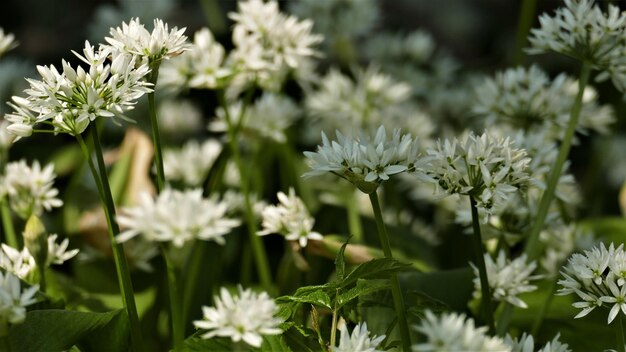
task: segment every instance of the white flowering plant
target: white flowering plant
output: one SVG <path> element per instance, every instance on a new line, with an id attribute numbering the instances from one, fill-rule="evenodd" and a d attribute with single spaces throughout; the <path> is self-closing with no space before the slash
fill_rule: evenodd
<path id="1" fill-rule="evenodd" d="M 0 351 L 364 351 L 626 351 L 626 255 L 624 251 L 626 220 L 626 163 L 623 157 L 626 20 L 622 4 L 585 0 L 547 2 L 521 1 L 519 10 L 502 1 L 479 5 L 472 2 L 386 2 L 370 0 L 242 0 L 232 1 L 121 0 L 115 3 L 87 2 L 62 8 L 43 3 L 25 7 L 11 1 L 0 4 L 0 13 L 15 16 L 0 28 Z"/>

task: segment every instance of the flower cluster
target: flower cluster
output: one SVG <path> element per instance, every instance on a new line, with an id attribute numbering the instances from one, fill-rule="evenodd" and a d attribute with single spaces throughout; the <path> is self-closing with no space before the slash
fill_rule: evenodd
<path id="1" fill-rule="evenodd" d="M 252 73 L 258 81 L 271 80 L 277 73 L 282 74 L 287 70 L 301 69 L 308 59 L 316 54 L 314 47 L 322 41 L 322 36 L 310 33 L 314 22 L 307 20 L 299 20 L 295 17 L 281 13 L 276 1 L 265 2 L 261 0 L 249 0 L 238 3 L 238 12 L 228 14 L 235 23 L 233 30 L 233 41 L 235 48 L 231 55 L 234 67 L 239 71 Z"/>
<path id="2" fill-rule="evenodd" d="M 562 274 L 564 279 L 557 281 L 561 287 L 556 294 L 565 295 L 574 293 L 582 300 L 572 305 L 583 310 L 574 318 L 584 317 L 597 307 L 611 307 L 608 316 L 608 323 L 612 322 L 621 310 L 626 315 L 626 253 L 621 245 L 617 248 L 611 243 L 608 250 L 603 243 L 589 250 L 585 250 L 584 254 L 576 253 L 571 256 Z"/>
<path id="3" fill-rule="evenodd" d="M 79 59 L 89 66 L 87 70 L 82 67 L 73 68 L 66 60 L 62 62 L 63 71 L 59 72 L 55 66 L 36 66 L 43 80 L 28 79 L 31 88 L 24 90 L 28 97 L 24 98 L 15 96 L 11 105 L 14 109 L 13 113 L 6 115 L 6 119 L 12 123 L 7 129 L 18 136 L 30 136 L 36 124 L 42 123 L 54 126 L 54 131 L 77 135 L 83 132 L 91 121 L 99 117 L 117 117 L 125 119 L 124 113 L 134 108 L 138 98 L 150 91 L 149 84 L 142 79 L 149 72 L 148 65 L 139 65 L 135 69 L 136 61 L 135 57 L 122 53 L 112 52 L 108 47 L 101 47 L 97 50 L 87 41 L 82 54 L 74 53 Z M 110 64 L 104 64 L 110 56 L 112 59 Z"/>
<path id="4" fill-rule="evenodd" d="M 417 139 L 415 139 L 408 134 L 400 135 L 400 130 L 395 130 L 391 138 L 388 138 L 385 128 L 380 126 L 373 139 L 368 136 L 352 138 L 346 137 L 338 131 L 336 133 L 337 141 L 330 141 L 322 131 L 322 146 L 318 146 L 318 152 L 303 152 L 310 162 L 311 171 L 307 172 L 304 176 L 313 176 L 331 172 L 351 182 L 362 191 L 369 194 L 375 191 L 380 183 L 387 180 L 392 175 L 404 172 L 415 172 L 424 161 L 420 157 L 420 146 Z"/>
<path id="5" fill-rule="evenodd" d="M 30 167 L 25 160 L 20 160 L 22 161 L 7 163 L 4 176 L 0 178 L 0 197 L 7 197 L 11 207 L 21 218 L 26 219 L 32 215 L 40 215 L 44 210 L 49 211 L 53 208 L 63 206 L 62 200 L 58 198 L 58 190 L 53 187 L 54 180 L 56 176 L 54 172 L 54 164 L 47 164 L 43 169 L 36 159 Z"/>
<path id="6" fill-rule="evenodd" d="M 147 30 L 138 18 L 134 18 L 128 23 L 123 22 L 121 27 L 111 28 L 110 33 L 111 37 L 104 38 L 109 44 L 112 52 L 118 51 L 122 53 L 126 53 L 140 58 L 139 64 L 145 64 L 147 65 L 158 62 L 163 59 L 167 59 L 179 55 L 188 49 L 187 37 L 183 34 L 186 28 L 179 29 L 175 27 L 170 31 L 167 24 L 159 19 L 154 19 L 154 27 L 151 33 Z"/>
<path id="7" fill-rule="evenodd" d="M 220 244 L 225 243 L 223 236 L 240 224 L 239 220 L 227 218 L 225 215 L 228 209 L 226 204 L 213 199 L 206 199 L 202 197 L 202 189 L 179 191 L 165 188 L 155 200 L 148 193 L 142 193 L 137 206 L 125 208 L 117 218 L 120 225 L 126 229 L 116 237 L 118 242 L 124 242 L 140 234 L 149 241 L 170 242 L 177 247 L 181 247 L 186 243 L 195 239 L 206 240 L 212 240 Z"/>
<path id="8" fill-rule="evenodd" d="M 6 336 L 8 333 L 8 329 L 11 324 L 20 324 L 26 319 L 26 306 L 30 305 L 36 302 L 35 295 L 40 287 L 37 284 L 26 289 L 22 289 L 20 281 L 17 277 L 9 273 L 0 272 L 0 336 Z"/>
<path id="9" fill-rule="evenodd" d="M 284 143 L 288 140 L 285 131 L 292 125 L 299 116 L 300 110 L 293 100 L 286 96 L 270 93 L 266 93 L 260 98 L 242 114 L 243 104 L 239 101 L 228 106 L 228 111 L 231 122 L 235 125 L 240 124 L 239 119 L 243 119 L 243 134 L 247 137 L 251 134 L 270 139 L 278 143 Z M 209 130 L 217 132 L 224 132 L 228 130 L 228 125 L 226 119 L 226 113 L 223 108 L 218 108 L 216 112 L 216 119 L 209 124 Z"/>
<path id="10" fill-rule="evenodd" d="M 346 324 L 342 325 L 340 335 L 339 346 L 331 346 L 331 352 L 380 352 L 384 351 L 378 348 L 381 342 L 385 339 L 385 335 L 371 337 L 367 327 L 367 323 L 363 322 L 356 325 L 350 335 Z"/>
<path id="11" fill-rule="evenodd" d="M 496 351 L 501 352 L 510 350 L 503 340 L 497 337 L 491 337 L 486 334 L 487 327 L 475 327 L 474 319 L 468 318 L 463 314 L 451 313 L 445 313 L 438 317 L 427 309 L 424 320 L 415 329 L 426 336 L 426 342 L 418 344 L 413 346 L 413 351 L 435 352 L 452 351 Z"/>
<path id="12" fill-rule="evenodd" d="M 539 19 L 540 28 L 532 30 L 529 39 L 531 46 L 527 51 L 532 54 L 538 54 L 551 51 L 572 57 L 591 64 L 595 68 L 602 71 L 599 79 L 611 77 L 616 87 L 621 90 L 626 89 L 626 61 L 623 57 L 626 50 L 626 16 L 622 12 L 619 7 L 609 3 L 606 14 L 591 0 L 565 0 L 565 7 L 557 9 L 554 15 L 542 14 Z"/>
<path id="13" fill-rule="evenodd" d="M 527 263 L 527 256 L 523 255 L 511 261 L 506 258 L 506 253 L 501 249 L 495 262 L 488 253 L 484 255 L 488 281 L 491 291 L 493 299 L 497 301 L 505 301 L 515 306 L 522 308 L 527 308 L 527 304 L 518 297 L 519 294 L 535 291 L 537 287 L 528 283 L 532 280 L 540 279 L 540 276 L 531 276 L 532 272 L 536 269 L 536 262 Z M 475 276 L 474 281 L 475 290 L 474 297 L 481 297 L 481 286 L 478 269 L 472 264 Z"/>
<path id="14" fill-rule="evenodd" d="M 284 321 L 274 316 L 278 313 L 279 308 L 266 292 L 256 293 L 249 289 L 245 290 L 239 285 L 238 294 L 233 296 L 226 288 L 221 288 L 220 295 L 214 297 L 214 307 L 202 306 L 203 320 L 194 321 L 194 326 L 200 329 L 211 330 L 201 336 L 202 338 L 209 339 L 215 336 L 230 337 L 234 342 L 243 341 L 254 347 L 260 347 L 262 343 L 262 336 L 282 334 L 282 330 L 277 326 Z"/>
<path id="15" fill-rule="evenodd" d="M 491 125 L 496 122 L 503 123 L 534 132 L 549 130 L 550 138 L 562 138 L 567 125 L 578 88 L 577 82 L 563 73 L 552 80 L 537 66 L 532 66 L 528 69 L 521 67 L 497 73 L 494 78 L 486 78 L 484 82 L 476 87 L 475 92 L 476 102 L 473 107 L 473 112 L 485 118 L 485 125 Z M 586 87 L 584 92 L 581 113 L 577 128 L 578 132 L 585 132 L 590 129 L 603 133 L 607 133 L 609 124 L 615 120 L 613 109 L 609 106 L 597 104 L 597 92 L 591 87 Z"/>
<path id="16" fill-rule="evenodd" d="M 5 33 L 3 28 L 0 28 L 0 57 L 1 57 L 7 52 L 11 50 L 17 46 L 18 44 L 15 40 L 15 38 L 13 34 L 9 33 Z"/>
<path id="17" fill-rule="evenodd" d="M 535 350 L 535 345 L 533 336 L 524 332 L 520 338 L 513 338 L 508 335 L 505 338 L 505 343 L 511 347 L 510 352 L 570 352 L 569 346 L 559 341 L 559 333 L 550 341 L 545 344 L 542 348 Z"/>
<path id="18" fill-rule="evenodd" d="M 214 139 L 209 139 L 200 144 L 193 140 L 187 143 L 179 150 L 165 150 L 163 159 L 165 176 L 167 180 L 175 181 L 179 181 L 189 186 L 200 186 L 207 176 L 211 168 L 219 156 L 222 150 L 222 144 Z"/>
<path id="19" fill-rule="evenodd" d="M 438 141 L 436 148 L 430 148 L 427 152 L 431 158 L 429 167 L 425 172 L 436 185 L 438 190 L 442 190 L 444 195 L 449 194 L 469 195 L 476 200 L 478 208 L 489 214 L 491 210 L 506 202 L 521 187 L 529 180 L 528 167 L 530 160 L 524 150 L 515 148 L 509 138 L 494 137 L 487 133 L 477 136 L 471 132 L 460 139 Z"/>
<path id="20" fill-rule="evenodd" d="M 29 279 L 31 274 L 33 274 L 37 264 L 29 250 L 25 246 L 21 251 L 2 243 L 0 253 L 0 267 L 20 278 L 25 280 Z M 45 266 L 48 267 L 54 264 L 59 265 L 63 264 L 64 262 L 73 258 L 79 253 L 79 249 L 73 249 L 68 251 L 69 241 L 66 237 L 61 243 L 57 243 L 58 234 L 50 234 L 47 238 L 47 252 Z"/>
<path id="21" fill-rule="evenodd" d="M 293 188 L 290 188 L 289 195 L 279 191 L 277 195 L 280 205 L 270 205 L 264 208 L 262 212 L 262 230 L 258 232 L 258 235 L 264 235 L 276 233 L 283 235 L 288 240 L 293 241 L 297 241 L 302 248 L 306 247 L 308 240 L 323 240 L 322 235 L 312 230 L 315 220 L 310 215 L 301 199 L 297 197 Z"/>
<path id="22" fill-rule="evenodd" d="M 202 129 L 202 113 L 197 105 L 188 100 L 178 99 L 168 99 L 159 104 L 157 111 L 159 126 L 163 134 L 172 140 L 179 141 L 197 133 Z M 159 74 L 163 77 L 164 66 Z M 164 79 L 159 81 L 163 83 Z"/>

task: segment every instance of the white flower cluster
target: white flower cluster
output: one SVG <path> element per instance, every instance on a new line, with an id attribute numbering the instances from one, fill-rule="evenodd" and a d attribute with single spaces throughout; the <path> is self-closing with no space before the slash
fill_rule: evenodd
<path id="1" fill-rule="evenodd" d="M 540 278 L 540 276 L 531 276 L 532 272 L 537 268 L 536 262 L 527 263 L 527 257 L 525 254 L 511 261 L 507 259 L 505 251 L 501 250 L 495 262 L 488 253 L 484 254 L 486 268 L 488 280 L 493 299 L 497 301 L 505 301 L 515 306 L 522 308 L 528 308 L 527 304 L 518 297 L 519 294 L 531 292 L 537 289 L 537 286 L 530 285 L 529 282 Z M 475 277 L 473 281 L 475 286 L 474 297 L 480 298 L 481 294 L 481 286 L 478 268 L 471 264 L 474 271 Z"/>
<path id="2" fill-rule="evenodd" d="M 476 87 L 475 92 L 476 101 L 473 107 L 474 113 L 485 118 L 485 124 L 489 126 L 496 122 L 503 123 L 534 132 L 549 130 L 548 136 L 553 139 L 558 139 L 562 138 L 567 125 L 578 88 L 577 82 L 563 73 L 552 80 L 536 65 L 529 68 L 520 67 L 499 72 L 492 78 L 486 78 L 484 82 Z M 599 105 L 597 101 L 598 93 L 591 87 L 586 87 L 584 92 L 580 118 L 576 130 L 583 133 L 590 129 L 602 133 L 608 133 L 608 125 L 615 121 L 614 111 L 609 105 Z"/>
<path id="3" fill-rule="evenodd" d="M 210 170 L 219 156 L 222 150 L 222 144 L 218 141 L 214 139 L 208 139 L 201 144 L 194 140 L 188 142 L 179 150 L 168 149 L 164 150 L 163 159 L 165 176 L 167 180 L 174 181 L 179 181 L 188 186 L 199 187 L 206 178 Z"/>
<path id="4" fill-rule="evenodd" d="M 58 198 L 58 190 L 52 186 L 56 176 L 54 172 L 54 164 L 47 164 L 43 169 L 36 159 L 30 167 L 24 160 L 8 163 L 5 169 L 5 173 L 0 179 L 0 197 L 7 197 L 11 208 L 14 212 L 24 219 L 28 218 L 32 215 L 40 215 L 44 210 L 49 211 L 53 208 L 63 206 L 62 200 Z"/>
<path id="5" fill-rule="evenodd" d="M 18 136 L 28 136 L 32 134 L 34 126 L 39 123 L 53 125 L 54 131 L 77 135 L 83 132 L 91 121 L 99 117 L 118 117 L 124 119 L 124 112 L 133 109 L 137 99 L 151 90 L 143 78 L 149 72 L 148 65 L 139 65 L 135 69 L 136 61 L 135 57 L 122 53 L 112 52 L 108 47 L 102 47 L 97 50 L 87 41 L 82 54 L 73 53 L 88 66 L 88 70 L 81 67 L 73 68 L 66 60 L 62 61 L 63 72 L 59 72 L 53 65 L 36 67 L 43 80 L 28 79 L 31 88 L 25 90 L 27 98 L 14 96 L 11 105 L 14 109 L 14 113 L 8 114 L 4 117 L 12 123 L 8 130 Z M 111 64 L 104 64 L 110 56 Z"/>
<path id="6" fill-rule="evenodd" d="M 16 47 L 19 44 L 15 41 L 15 37 L 13 34 L 9 33 L 5 33 L 3 28 L 0 28 L 0 57 L 1 57 L 7 52 Z"/>
<path id="7" fill-rule="evenodd" d="M 189 86 L 196 88 L 214 89 L 223 87 L 226 79 L 232 75 L 232 69 L 224 65 L 225 53 L 224 47 L 214 39 L 213 35 L 207 27 L 195 32 L 194 41 L 190 51 L 185 56 L 182 60 L 187 60 L 189 67 L 189 75 L 190 77 Z"/>
<path id="8" fill-rule="evenodd" d="M 37 265 L 34 258 L 25 246 L 21 251 L 2 243 L 0 253 L 0 267 L 24 280 L 28 280 L 35 270 Z M 60 265 L 76 256 L 79 252 L 79 249 L 73 249 L 68 251 L 69 241 L 66 237 L 61 243 L 57 243 L 58 234 L 52 234 L 47 237 L 47 253 L 45 266 L 48 267 L 54 264 Z"/>
<path id="9" fill-rule="evenodd" d="M 178 140 L 184 139 L 191 135 L 198 133 L 202 128 L 203 123 L 202 118 L 202 113 L 197 105 L 188 100 L 176 99 L 167 99 L 158 105 L 157 113 L 159 121 L 159 127 L 164 134 L 171 139 Z M 164 66 L 159 74 L 163 77 Z M 160 83 L 164 83 L 164 80 L 160 80 Z"/>
<path id="10" fill-rule="evenodd" d="M 463 314 L 451 313 L 445 313 L 438 317 L 428 309 L 425 313 L 425 317 L 415 329 L 426 336 L 426 341 L 413 346 L 413 351 L 428 352 L 469 351 L 498 351 L 496 352 L 510 351 L 509 345 L 508 347 L 501 338 L 487 336 L 487 327 L 475 327 L 474 319 L 468 318 Z"/>
<path id="11" fill-rule="evenodd" d="M 410 103 L 411 89 L 409 85 L 381 72 L 378 68 L 370 65 L 369 69 L 357 71 L 354 80 L 336 70 L 330 70 L 320 81 L 318 89 L 307 94 L 305 103 L 308 114 L 326 130 L 339 130 L 343 133 L 348 133 L 350 129 L 373 128 L 384 125 L 388 128 L 402 128 L 421 138 L 429 137 L 434 130 L 434 126 L 429 117 L 416 106 Z"/>
<path id="12" fill-rule="evenodd" d="M 235 342 L 243 341 L 254 347 L 260 347 L 262 343 L 262 335 L 282 335 L 282 330 L 277 326 L 284 321 L 274 316 L 278 313 L 279 308 L 266 292 L 256 293 L 249 288 L 245 290 L 239 285 L 238 295 L 233 295 L 225 288 L 221 288 L 220 295 L 214 297 L 214 307 L 202 306 L 203 319 L 194 321 L 194 326 L 199 329 L 210 330 L 200 337 L 209 339 L 215 336 L 229 337 Z"/>
<path id="13" fill-rule="evenodd" d="M 356 324 L 351 334 L 348 329 L 345 323 L 341 327 L 339 346 L 331 346 L 331 352 L 382 352 L 383 350 L 378 348 L 381 342 L 385 339 L 385 335 L 369 337 L 370 333 L 367 327 L 367 322 Z"/>
<path id="14" fill-rule="evenodd" d="M 205 240 L 212 240 L 220 244 L 225 244 L 223 236 L 229 233 L 232 229 L 240 224 L 239 220 L 229 218 L 225 216 L 228 209 L 226 204 L 213 199 L 206 199 L 202 197 L 202 189 L 196 189 L 184 191 L 179 191 L 166 188 L 154 200 L 148 193 L 142 193 L 137 206 L 124 208 L 117 218 L 119 225 L 126 229 L 116 237 L 118 242 L 124 242 L 140 234 L 149 241 L 170 242 L 176 247 L 181 247 L 188 242 L 196 239 Z"/>
<path id="15" fill-rule="evenodd" d="M 520 338 L 512 338 L 509 334 L 505 338 L 505 343 L 511 347 L 510 352 L 571 352 L 568 345 L 563 343 L 559 341 L 559 333 L 550 341 L 545 344 L 541 349 L 535 350 L 535 345 L 533 336 L 524 332 Z"/>
<path id="16" fill-rule="evenodd" d="M 528 167 L 530 160 L 524 150 L 515 148 L 510 138 L 494 137 L 486 132 L 479 136 L 470 133 L 459 139 L 438 141 L 436 148 L 430 148 L 427 152 L 431 158 L 429 167 L 424 171 L 437 186 L 437 190 L 443 195 L 452 194 L 468 195 L 474 198 L 477 203 L 477 207 L 488 215 L 493 208 L 497 208 L 504 203 L 529 180 Z M 484 217 L 483 222 L 488 219 Z"/>
<path id="17" fill-rule="evenodd" d="M 404 172 L 413 172 L 420 168 L 423 161 L 420 154 L 420 146 L 417 139 L 408 134 L 400 135 L 400 130 L 395 130 L 390 140 L 384 127 L 380 125 L 373 139 L 369 136 L 348 138 L 336 131 L 337 141 L 330 141 L 322 131 L 322 138 L 323 144 L 318 147 L 318 152 L 304 152 L 310 163 L 311 170 L 303 176 L 314 176 L 323 174 L 327 172 L 331 172 L 351 182 L 362 191 L 369 194 L 375 191 L 381 182 L 388 180 L 390 176 Z"/>
<path id="18" fill-rule="evenodd" d="M 288 140 L 285 132 L 295 121 L 300 115 L 300 110 L 293 100 L 286 96 L 270 93 L 264 93 L 253 105 L 246 109 L 244 115 L 241 114 L 244 105 L 239 101 L 233 104 L 229 105 L 228 110 L 231 121 L 234 125 L 239 125 L 239 119 L 243 119 L 243 133 L 248 137 L 250 133 L 257 135 L 261 137 L 270 139 L 278 143 L 284 143 Z M 221 107 L 216 110 L 216 117 L 208 126 L 209 130 L 216 132 L 226 132 L 228 128 L 224 109 Z"/>
<path id="19" fill-rule="evenodd" d="M 260 81 L 268 80 L 278 73 L 301 68 L 307 60 L 316 54 L 314 47 L 322 41 L 322 36 L 310 33 L 314 23 L 310 20 L 299 20 L 295 17 L 280 12 L 278 2 L 274 1 L 265 2 L 261 0 L 246 0 L 238 3 L 238 12 L 228 14 L 235 23 L 233 30 L 233 41 L 235 48 L 231 54 L 234 66 L 237 70 L 251 73 Z"/>
<path id="20" fill-rule="evenodd" d="M 26 289 L 22 289 L 20 281 L 17 277 L 9 273 L 4 273 L 0 272 L 0 335 L 5 337 L 8 333 L 8 329 L 11 324 L 20 324 L 26 319 L 26 306 L 30 305 L 36 302 L 35 295 L 40 287 L 37 284 Z"/>
<path id="21" fill-rule="evenodd" d="M 565 7 L 557 9 L 554 15 L 543 14 L 539 17 L 540 28 L 531 30 L 529 40 L 532 46 L 527 51 L 532 54 L 538 54 L 551 51 L 572 57 L 591 64 L 594 68 L 603 71 L 598 78 L 603 79 L 611 77 L 616 87 L 623 91 L 626 87 L 626 61 L 623 56 L 626 51 L 626 15 L 615 5 L 609 3 L 605 14 L 592 0 L 565 0 Z"/>
<path id="22" fill-rule="evenodd" d="M 301 199 L 297 197 L 293 188 L 290 188 L 289 195 L 279 191 L 277 195 L 280 205 L 269 205 L 264 208 L 262 212 L 262 225 L 263 229 L 256 234 L 261 236 L 275 233 L 285 236 L 285 239 L 292 241 L 297 241 L 302 248 L 306 247 L 308 240 L 323 240 L 322 235 L 312 230 L 315 220 L 309 213 Z"/>
<path id="23" fill-rule="evenodd" d="M 110 51 L 115 52 L 127 53 L 139 58 L 138 64 L 150 64 L 179 55 L 188 49 L 187 37 L 183 34 L 187 28 L 178 29 L 177 26 L 169 30 L 168 25 L 159 19 L 154 19 L 154 27 L 151 33 L 148 31 L 138 18 L 133 18 L 127 23 L 123 22 L 121 27 L 111 28 L 110 33 L 111 37 L 104 38 L 110 44 Z"/>
<path id="24" fill-rule="evenodd" d="M 608 316 L 608 323 L 612 322 L 621 310 L 626 316 L 626 253 L 623 248 L 623 244 L 615 248 L 612 242 L 608 249 L 602 244 L 589 250 L 585 250 L 584 254 L 576 253 L 571 256 L 562 274 L 564 278 L 557 283 L 562 286 L 558 291 L 557 295 L 566 295 L 574 293 L 582 300 L 572 305 L 583 310 L 574 318 L 584 317 L 597 307 L 611 307 Z"/>

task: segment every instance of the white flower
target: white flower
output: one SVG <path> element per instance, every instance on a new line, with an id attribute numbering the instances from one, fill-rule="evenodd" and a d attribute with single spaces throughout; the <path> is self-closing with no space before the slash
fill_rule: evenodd
<path id="1" fill-rule="evenodd" d="M 27 279 L 32 272 L 36 269 L 36 264 L 34 259 L 26 247 L 25 247 L 20 251 L 5 244 L 2 244 L 0 254 L 0 267 L 22 279 Z"/>
<path id="2" fill-rule="evenodd" d="M 59 244 L 56 243 L 57 238 L 57 234 L 49 234 L 47 241 L 48 245 L 47 266 L 54 264 L 61 265 L 66 261 L 74 257 L 79 253 L 79 249 L 73 249 L 68 252 L 69 239 L 66 238 Z"/>
<path id="3" fill-rule="evenodd" d="M 128 24 L 123 22 L 122 27 L 112 28 L 110 30 L 111 37 L 104 38 L 115 50 L 135 55 L 141 59 L 143 63 L 147 64 L 170 58 L 179 55 L 188 49 L 187 37 L 183 34 L 187 28 L 178 29 L 176 26 L 170 31 L 167 24 L 160 19 L 154 19 L 154 27 L 151 33 L 147 30 L 138 18 L 133 18 Z"/>
<path id="4" fill-rule="evenodd" d="M 384 350 L 377 349 L 380 343 L 385 339 L 385 335 L 379 336 L 374 336 L 370 338 L 370 333 L 367 328 L 367 322 L 356 324 L 351 335 L 348 330 L 346 324 L 342 324 L 340 336 L 339 347 L 331 346 L 331 352 L 381 352 Z"/>
<path id="5" fill-rule="evenodd" d="M 118 242 L 124 242 L 140 234 L 149 241 L 170 242 L 177 247 L 182 247 L 185 243 L 196 239 L 205 240 L 213 240 L 220 244 L 225 244 L 223 236 L 229 233 L 232 229 L 240 224 L 239 220 L 231 219 L 226 217 L 227 207 L 225 203 L 203 198 L 201 189 L 188 190 L 183 192 L 166 188 L 155 200 L 148 193 L 142 193 L 138 206 L 125 208 L 117 218 L 119 225 L 126 229 L 116 237 Z"/>
<path id="6" fill-rule="evenodd" d="M 491 210 L 506 202 L 516 191 L 528 181 L 529 177 L 527 168 L 530 161 L 524 149 L 513 148 L 513 144 L 509 138 L 495 137 L 487 133 L 477 136 L 470 132 L 460 139 L 438 141 L 436 148 L 430 148 L 427 152 L 430 158 L 430 167 L 424 170 L 431 182 L 435 183 L 441 195 L 456 194 L 469 195 L 476 200 L 478 208 L 484 210 L 486 215 L 489 215 Z"/>
<path id="7" fill-rule="evenodd" d="M 134 108 L 137 100 L 146 93 L 151 91 L 147 82 L 143 81 L 143 77 L 149 72 L 147 65 L 136 65 L 134 57 L 123 53 L 111 53 L 109 48 L 96 49 L 86 41 L 83 55 L 73 52 L 81 61 L 88 65 L 88 70 L 80 66 L 73 68 L 66 60 L 61 61 L 63 69 L 60 73 L 54 65 L 36 67 L 43 80 L 27 79 L 31 88 L 24 90 L 28 98 L 13 97 L 14 112 L 6 115 L 6 119 L 13 124 L 7 129 L 18 136 L 30 135 L 35 125 L 41 123 L 52 125 L 55 131 L 76 135 L 82 133 L 91 121 L 98 117 L 118 117 L 125 120 L 124 112 Z M 110 56 L 112 60 L 110 64 L 104 64 Z"/>
<path id="8" fill-rule="evenodd" d="M 228 14 L 235 23 L 233 30 L 233 41 L 235 48 L 231 53 L 228 60 L 236 70 L 248 75 L 262 85 L 266 81 L 275 80 L 277 75 L 283 77 L 288 70 L 298 70 L 308 65 L 307 61 L 316 54 L 314 47 L 322 41 L 322 37 L 311 33 L 313 22 L 309 20 L 299 21 L 296 17 L 280 13 L 277 1 L 265 2 L 261 0 L 249 0 L 238 3 L 238 12 Z"/>
<path id="9" fill-rule="evenodd" d="M 189 86 L 196 88 L 215 89 L 223 86 L 226 78 L 232 75 L 232 70 L 224 65 L 225 51 L 222 45 L 216 41 L 208 28 L 203 28 L 195 33 L 193 46 L 187 55 L 190 65 L 190 76 Z"/>
<path id="10" fill-rule="evenodd" d="M 7 52 L 14 48 L 18 45 L 18 43 L 15 39 L 14 35 L 10 33 L 5 33 L 3 28 L 0 28 L 0 57 L 1 57 Z"/>
<path id="11" fill-rule="evenodd" d="M 570 352 L 569 346 L 559 341 L 559 333 L 550 341 L 545 345 L 541 349 L 535 350 L 535 345 L 533 336 L 524 332 L 521 337 L 513 339 L 508 333 L 505 339 L 505 343 L 510 346 L 512 352 Z"/>
<path id="12" fill-rule="evenodd" d="M 491 337 L 486 334 L 487 327 L 475 327 L 474 319 L 468 318 L 463 314 L 451 313 L 445 313 L 438 317 L 434 315 L 431 311 L 427 310 L 424 318 L 419 326 L 416 326 L 416 330 L 426 335 L 426 342 L 418 344 L 413 346 L 413 351 L 443 352 L 454 351 L 510 351 L 510 347 L 505 344 L 503 340 L 497 337 Z"/>
<path id="13" fill-rule="evenodd" d="M 167 99 L 158 105 L 158 111 L 159 127 L 164 134 L 173 139 L 178 140 L 197 133 L 202 129 L 202 113 L 199 107 L 188 100 L 176 99 Z M 159 83 L 164 84 L 162 77 L 164 68 L 161 68 Z"/>
<path id="14" fill-rule="evenodd" d="M 229 115 L 233 124 L 237 125 L 239 122 L 238 118 L 244 119 L 242 127 L 247 132 L 251 132 L 262 137 L 270 139 L 278 143 L 284 143 L 288 140 L 285 131 L 292 125 L 299 116 L 300 110 L 293 100 L 286 96 L 269 93 L 266 93 L 245 111 L 245 116 L 241 116 L 242 103 L 238 101 L 237 103 L 229 105 Z M 217 132 L 225 132 L 228 128 L 225 112 L 223 108 L 218 108 L 215 119 L 208 126 L 209 130 Z"/>
<path id="15" fill-rule="evenodd" d="M 9 273 L 4 273 L 0 272 L 0 334 L 6 336 L 8 328 L 12 324 L 20 324 L 25 320 L 26 314 L 26 306 L 30 305 L 36 302 L 35 295 L 39 289 L 39 285 L 34 285 L 27 289 L 23 290 L 19 279 L 15 276 Z"/>
<path id="16" fill-rule="evenodd" d="M 0 180 L 0 196 L 7 196 L 11 207 L 20 217 L 27 219 L 31 214 L 40 215 L 44 210 L 49 211 L 53 208 L 59 207 L 63 205 L 62 199 L 57 198 L 58 190 L 52 186 L 56 176 L 53 170 L 55 165 L 49 164 L 42 169 L 37 159 L 29 167 L 25 160 L 20 160 L 22 161 L 7 163 L 4 176 Z"/>
<path id="17" fill-rule="evenodd" d="M 201 144 L 193 140 L 187 143 L 179 150 L 166 149 L 163 156 L 164 168 L 166 179 L 173 181 L 182 181 L 185 185 L 197 187 L 201 185 L 208 175 L 208 173 L 222 151 L 222 144 L 214 139 L 208 139 Z"/>
<path id="18" fill-rule="evenodd" d="M 400 135 L 400 130 L 395 130 L 391 139 L 388 139 L 384 126 L 380 126 L 373 138 L 366 136 L 359 138 L 347 138 L 337 130 L 337 141 L 330 141 L 322 131 L 322 146 L 318 146 L 318 152 L 303 152 L 309 160 L 312 171 L 307 172 L 304 176 L 313 176 L 331 172 L 349 181 L 366 193 L 373 193 L 381 182 L 389 179 L 391 175 L 406 172 L 414 172 L 423 161 L 420 157 L 420 147 L 417 139 L 413 139 L 409 134 Z"/>
<path id="19" fill-rule="evenodd" d="M 501 249 L 495 262 L 488 253 L 484 254 L 486 268 L 488 281 L 493 298 L 497 301 L 505 301 L 515 306 L 522 308 L 527 308 L 527 304 L 518 297 L 519 294 L 535 291 L 538 286 L 530 285 L 529 282 L 540 278 L 540 276 L 531 276 L 532 272 L 536 269 L 536 262 L 527 263 L 527 257 L 525 254 L 511 261 L 506 258 L 505 252 Z M 475 275 L 474 282 L 475 287 L 474 296 L 480 298 L 481 292 L 480 279 L 478 269 L 471 263 Z"/>
<path id="20" fill-rule="evenodd" d="M 225 288 L 221 288 L 220 295 L 214 297 L 214 307 L 203 306 L 203 319 L 194 321 L 194 327 L 210 331 L 200 337 L 209 339 L 215 336 L 230 337 L 234 342 L 243 341 L 254 347 L 260 347 L 262 343 L 262 335 L 273 335 L 282 334 L 282 330 L 277 326 L 284 321 L 274 315 L 278 313 L 279 308 L 266 292 L 256 293 L 248 289 L 244 290 L 240 285 L 238 291 L 239 295 L 234 296 Z"/>
<path id="21" fill-rule="evenodd" d="M 278 206 L 270 205 L 264 208 L 262 212 L 262 225 L 263 229 L 256 234 L 261 235 L 265 235 L 274 233 L 278 233 L 284 236 L 287 240 L 294 241 L 298 241 L 301 247 L 306 247 L 308 240 L 323 240 L 322 235 L 312 230 L 315 220 L 310 215 L 301 199 L 297 197 L 293 188 L 289 189 L 289 196 L 282 192 L 278 192 L 277 196 L 280 203 Z"/>

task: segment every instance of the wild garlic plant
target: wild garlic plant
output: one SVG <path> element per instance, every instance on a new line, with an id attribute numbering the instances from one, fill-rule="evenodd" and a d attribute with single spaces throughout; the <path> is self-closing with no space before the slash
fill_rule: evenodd
<path id="1" fill-rule="evenodd" d="M 38 58 L 38 66 L 18 59 L 37 76 L 12 84 L 21 71 L 13 58 L 47 48 L 31 42 L 41 31 L 0 29 L 0 98 L 8 103 L 0 106 L 0 351 L 94 349 L 146 351 L 448 351 L 452 350 L 515 351 L 626 350 L 624 335 L 626 262 L 622 235 L 626 220 L 611 213 L 626 209 L 626 189 L 618 193 L 624 161 L 601 158 L 612 153 L 623 124 L 619 99 L 625 87 L 626 16 L 617 5 L 578 0 L 540 5 L 554 10 L 535 18 L 532 0 L 522 2 L 515 45 L 485 59 L 481 53 L 509 42 L 510 24 L 487 17 L 472 4 L 390 4 L 366 0 L 330 0 L 287 3 L 274 0 L 204 1 L 176 4 L 174 0 L 155 0 L 148 8 L 125 0 L 99 7 L 88 39 L 66 40 L 74 55 L 53 66 Z M 417 29 L 401 19 L 410 13 L 420 21 Z M 528 55 L 561 53 L 565 60 Z M 81 153 L 93 177 L 85 179 Z M 580 66 L 580 76 L 571 75 L 570 65 Z M 489 44 L 472 46 L 489 33 Z M 99 195 L 101 206 L 91 204 Z"/>

